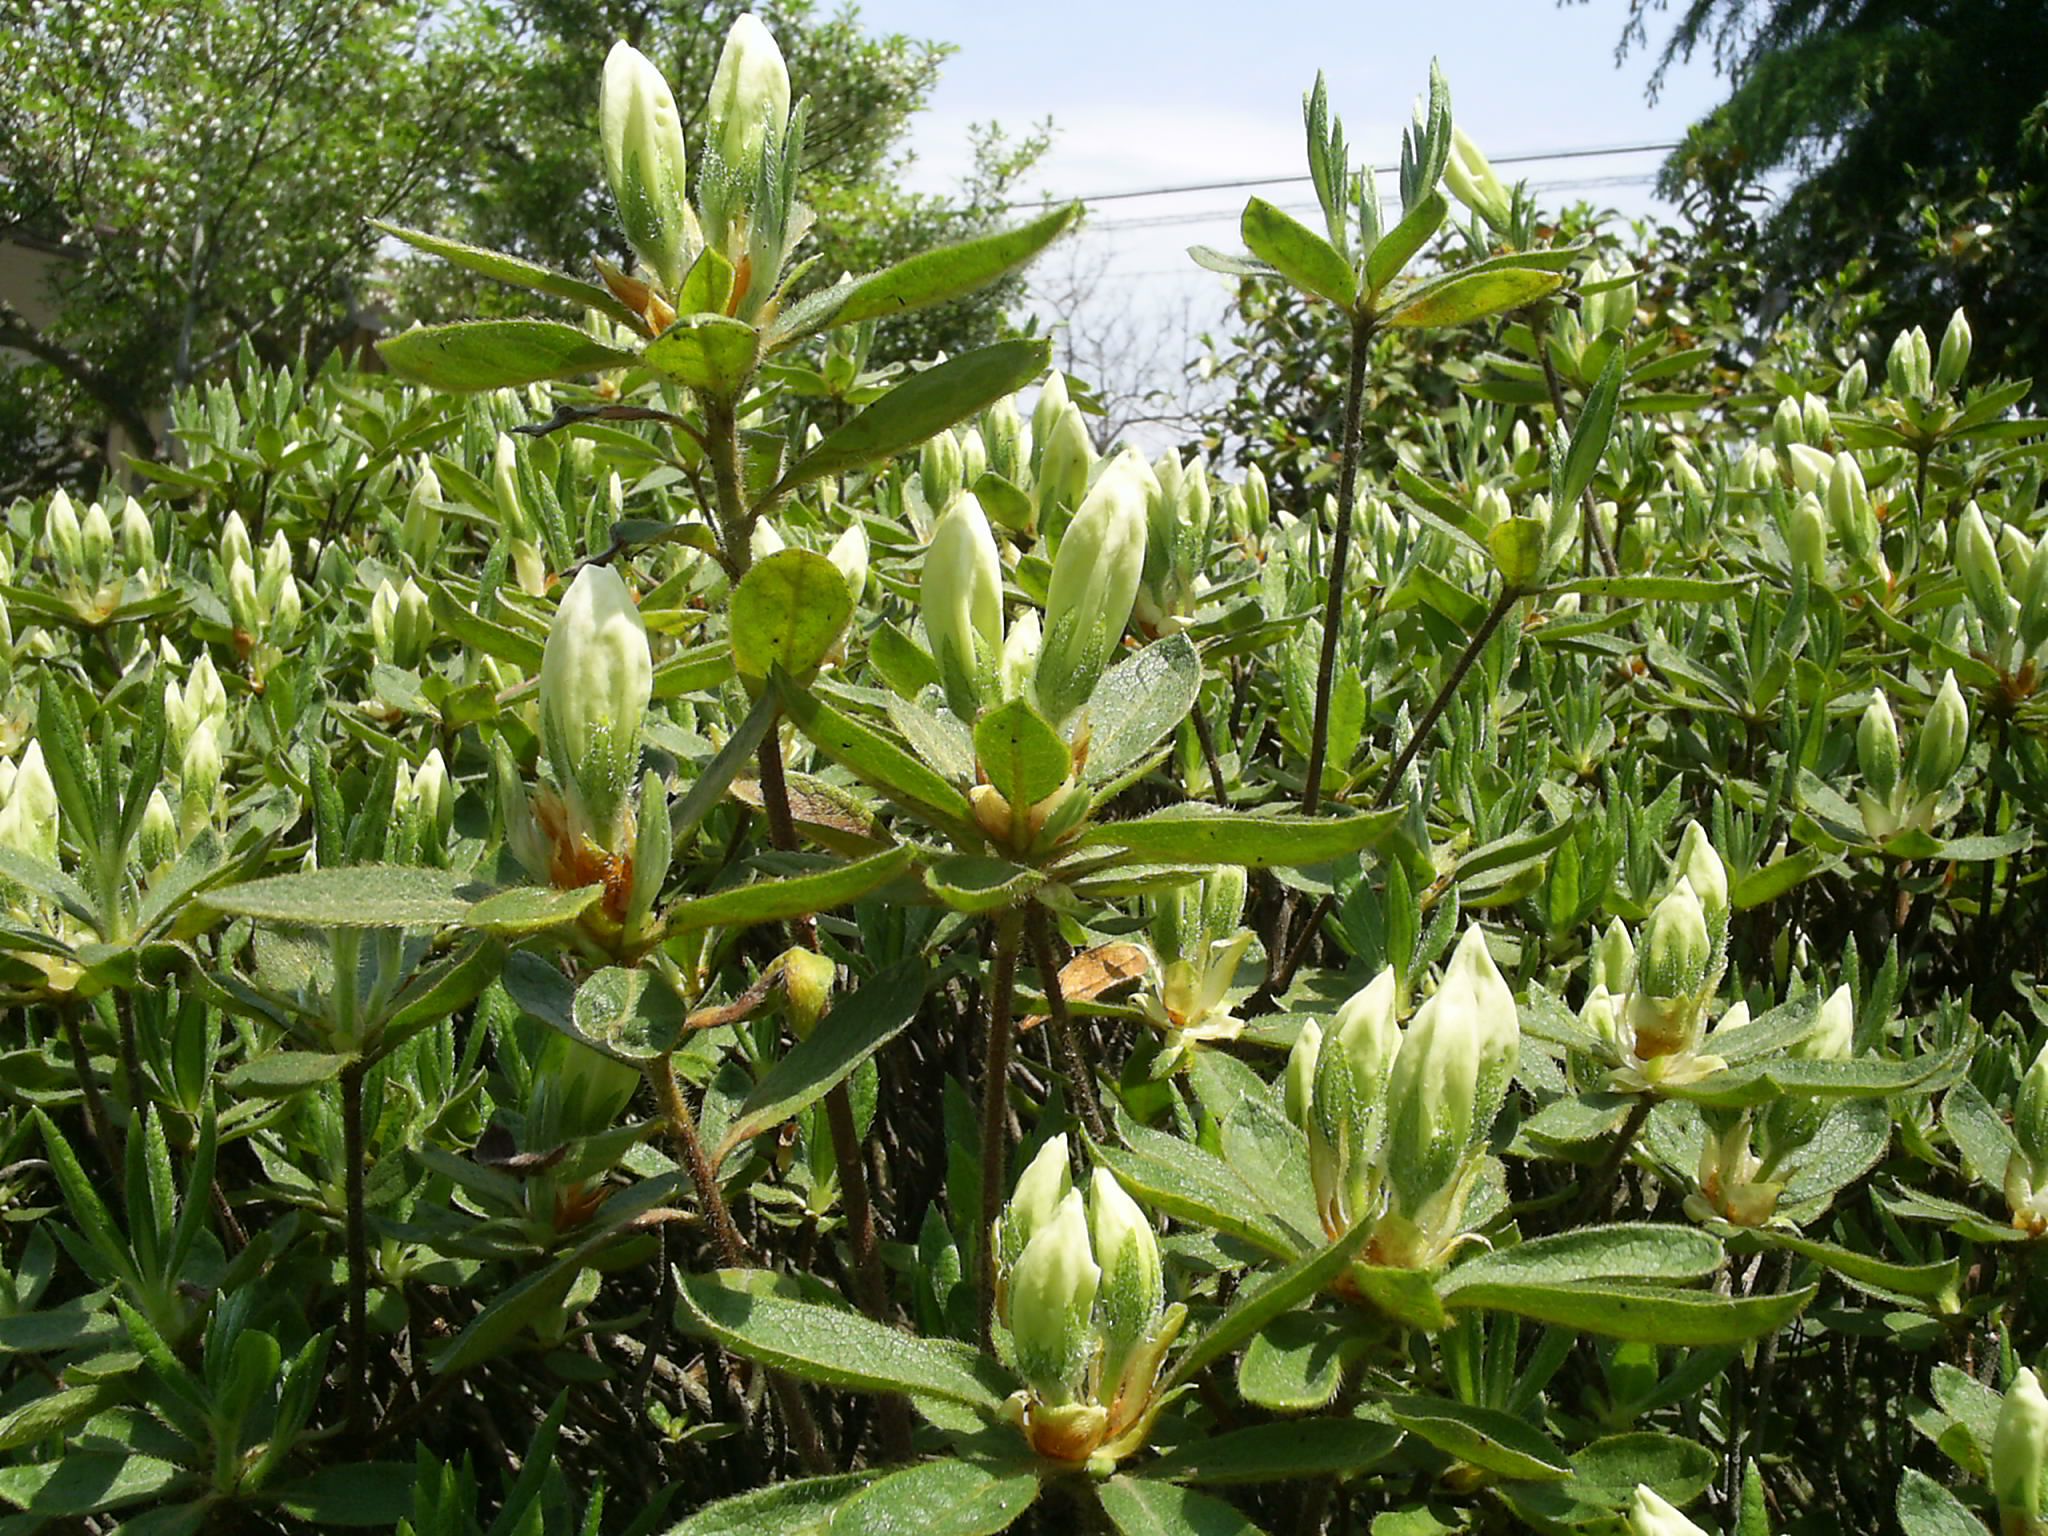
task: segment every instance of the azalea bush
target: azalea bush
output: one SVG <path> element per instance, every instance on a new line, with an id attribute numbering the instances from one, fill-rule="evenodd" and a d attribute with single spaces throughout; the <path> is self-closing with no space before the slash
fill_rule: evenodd
<path id="1" fill-rule="evenodd" d="M 182 395 L 144 490 L 15 503 L 1 532 L 0 1530 L 165 1533 L 370 1527 L 414 1533 L 1239 1532 L 2038 1533 L 2048 1444 L 2037 1248 L 2048 1235 L 2048 1010 L 2040 995 L 2048 544 L 2028 384 L 1974 378 L 1967 316 L 1904 333 L 1874 362 L 1702 342 L 1657 274 L 1551 223 L 1496 176 L 1432 78 L 1385 198 L 1315 87 L 1304 106 L 1318 226 L 1253 199 L 1240 252 L 1193 255 L 1317 316 L 1331 434 L 1275 472 L 1095 442 L 1077 389 L 1028 335 L 915 366 L 871 367 L 877 327 L 1009 278 L 1075 224 L 1076 207 L 856 278 L 807 271 L 804 126 L 772 35 L 752 16 L 732 28 L 692 145 L 666 81 L 622 42 L 598 82 L 605 179 L 637 264 L 572 275 L 405 227 L 384 233 L 588 318 L 454 321 L 383 342 L 388 374 L 265 370 Z"/>

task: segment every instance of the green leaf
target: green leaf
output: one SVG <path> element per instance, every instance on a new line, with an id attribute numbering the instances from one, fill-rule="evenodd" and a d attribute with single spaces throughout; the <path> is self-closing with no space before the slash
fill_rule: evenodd
<path id="1" fill-rule="evenodd" d="M 1433 188 L 1415 203 L 1395 226 L 1383 235 L 1367 259 L 1366 284 L 1369 291 L 1376 294 L 1403 271 L 1414 256 L 1436 234 L 1448 212 L 1448 204 L 1441 193 Z"/>
<path id="2" fill-rule="evenodd" d="M 679 902 L 669 909 L 664 920 L 672 932 L 715 926 L 738 928 L 815 914 L 845 906 L 890 881 L 910 865 L 915 853 L 909 845 L 898 845 L 863 860 L 834 864 L 815 873 L 758 882 Z"/>
<path id="3" fill-rule="evenodd" d="M 1765 1241 L 1815 1260 L 1857 1286 L 1873 1288 L 1888 1295 L 1935 1303 L 1939 1311 L 1951 1314 L 1959 1310 L 1960 1262 L 1954 1258 L 1916 1265 L 1890 1263 L 1840 1245 L 1813 1240 L 1791 1233 L 1764 1228 L 1757 1235 Z"/>
<path id="4" fill-rule="evenodd" d="M 825 1536 L 835 1511 L 846 1499 L 879 1480 L 884 1474 L 878 1470 L 863 1471 L 778 1483 L 706 1505 L 669 1530 L 666 1536 Z"/>
<path id="5" fill-rule="evenodd" d="M 1136 765 L 1190 715 L 1199 697 L 1203 671 L 1199 654 L 1186 635 L 1176 635 L 1152 643 L 1107 670 L 1085 706 L 1091 732 L 1084 776 L 1092 786 L 1110 783 Z"/>
<path id="6" fill-rule="evenodd" d="M 605 895 L 605 887 L 600 883 L 565 891 L 539 886 L 512 887 L 490 896 L 470 907 L 461 919 L 464 926 L 514 940 L 573 923 Z"/>
<path id="7" fill-rule="evenodd" d="M 430 327 L 417 327 L 376 343 L 377 350 L 394 373 L 410 381 L 451 392 L 478 392 L 630 366 L 639 361 L 636 354 L 605 345 L 581 329 L 558 322 L 526 319 L 461 322 Z"/>
<path id="8" fill-rule="evenodd" d="M 874 976 L 833 1007 L 807 1037 L 771 1068 L 746 1098 L 715 1157 L 720 1163 L 736 1145 L 788 1121 L 842 1082 L 908 1025 L 922 1001 L 925 981 L 922 963 L 915 958 L 899 962 Z"/>
<path id="9" fill-rule="evenodd" d="M 728 400 L 738 396 L 755 369 L 760 347 L 760 335 L 752 325 L 718 314 L 685 314 L 645 348 L 641 360 L 671 380 L 700 393 Z"/>
<path id="10" fill-rule="evenodd" d="M 889 740 L 826 703 L 822 698 L 798 685 L 784 674 L 777 679 L 777 689 L 793 722 L 824 755 L 931 825 L 971 843 L 980 840 L 969 802 L 949 781 Z"/>
<path id="11" fill-rule="evenodd" d="M 1905 1536 L 1986 1536 L 1986 1528 L 1954 1495 L 1920 1471 L 1908 1468 L 1904 1474 L 1896 1498 L 1896 1513 Z"/>
<path id="12" fill-rule="evenodd" d="M 1196 1438 L 1134 1474 L 1146 1480 L 1209 1484 L 1259 1483 L 1311 1478 L 1348 1476 L 1376 1465 L 1392 1452 L 1401 1434 L 1391 1426 L 1353 1419 L 1315 1418 L 1283 1423 L 1264 1424 L 1224 1434 Z"/>
<path id="13" fill-rule="evenodd" d="M 1234 812 L 1188 802 L 1138 819 L 1092 825 L 1075 841 L 1082 846 L 1111 845 L 1145 861 L 1243 865 L 1249 867 L 1296 867 L 1327 862 L 1372 848 L 1406 813 L 1400 808 L 1313 819 L 1290 814 Z"/>
<path id="14" fill-rule="evenodd" d="M 1314 1234 L 1296 1233 L 1270 1211 L 1267 1196 L 1249 1186 L 1229 1164 L 1181 1137 L 1134 1125 L 1126 1130 L 1124 1147 L 1103 1145 L 1093 1148 L 1096 1160 L 1107 1165 L 1130 1192 L 1144 1203 L 1181 1220 L 1248 1241 L 1284 1259 L 1292 1260 L 1323 1238 L 1319 1228 Z"/>
<path id="15" fill-rule="evenodd" d="M 119 1451 L 71 1450 L 56 1460 L 0 1468 L 0 1501 L 45 1519 L 76 1517 L 161 1498 L 188 1475 L 182 1468 L 158 1458 Z"/>
<path id="16" fill-rule="evenodd" d="M 260 922 L 326 928 L 430 928 L 463 921 L 473 903 L 456 893 L 470 884 L 468 876 L 452 871 L 389 865 L 360 865 L 282 875 L 209 891 L 196 898 L 203 905 L 227 915 L 249 917 Z"/>
<path id="17" fill-rule="evenodd" d="M 1325 238 L 1280 209 L 1255 196 L 1247 201 L 1241 220 L 1241 234 L 1251 254 L 1270 265 L 1305 295 L 1319 296 L 1348 311 L 1357 296 L 1358 279 L 1349 262 Z"/>
<path id="18" fill-rule="evenodd" d="M 1590 1280 L 1624 1279 L 1680 1281 L 1699 1279 L 1717 1270 L 1723 1258 L 1721 1246 L 1712 1236 L 1691 1227 L 1641 1223 L 1596 1227 L 1539 1238 L 1483 1252 L 1456 1265 L 1438 1284 L 1438 1291 L 1447 1301 L 1469 1286 L 1484 1284 L 1532 1284 L 1562 1286 Z"/>
<path id="19" fill-rule="evenodd" d="M 1609 1337 L 1666 1345 L 1697 1347 L 1741 1342 L 1777 1331 L 1800 1313 L 1816 1292 L 1814 1286 L 1790 1293 L 1737 1298 L 1614 1281 L 1550 1285 L 1517 1281 L 1481 1282 L 1463 1287 L 1444 1300 L 1453 1309 L 1489 1309 L 1505 1311 L 1545 1323 Z"/>
<path id="20" fill-rule="evenodd" d="M 778 666 L 800 681 L 807 681 L 838 641 L 853 611 L 853 598 L 840 571 L 821 553 L 792 548 L 779 551 L 751 567 L 730 598 L 729 616 L 734 660 L 741 677 L 758 684 Z"/>
<path id="21" fill-rule="evenodd" d="M 778 351 L 818 331 L 875 319 L 886 319 L 961 297 L 988 286 L 1031 261 L 1079 219 L 1084 206 L 1076 201 L 1014 228 L 925 251 L 885 269 L 797 303 L 771 331 L 770 347 Z"/>
<path id="22" fill-rule="evenodd" d="M 1282 1314 L 1249 1341 L 1239 1362 L 1237 1376 L 1239 1394 L 1248 1402 L 1271 1411 L 1297 1414 L 1326 1408 L 1335 1397 L 1352 1352 L 1345 1347 L 1351 1335 L 1341 1320 L 1307 1310 Z"/>
<path id="23" fill-rule="evenodd" d="M 1623 372 L 1623 349 L 1616 347 L 1591 391 L 1570 431 L 1569 444 L 1553 495 L 1560 507 L 1575 503 L 1592 483 L 1612 433 Z"/>
<path id="24" fill-rule="evenodd" d="M 317 1527 L 378 1527 L 387 1529 L 413 1514 L 413 1484 L 416 1465 L 410 1461 L 344 1463 L 330 1466 L 275 1491 L 275 1502 L 292 1516 Z"/>
<path id="25" fill-rule="evenodd" d="M 1628 1504 L 1638 1484 L 1646 1484 L 1675 1504 L 1689 1503 L 1709 1486 L 1719 1465 L 1715 1454 L 1695 1441 L 1672 1435 L 1647 1431 L 1611 1435 L 1593 1442 L 1572 1456 L 1574 1494 L 1595 1497 L 1618 1508 Z"/>
<path id="26" fill-rule="evenodd" d="M 1046 882 L 1042 873 L 997 857 L 977 855 L 954 855 L 939 860 L 926 869 L 923 879 L 929 891 L 948 907 L 958 912 L 977 914 L 1015 909 Z"/>
<path id="27" fill-rule="evenodd" d="M 1626 600 L 1645 600 L 1706 603 L 1753 595 L 1756 584 L 1751 578 L 1714 579 L 1710 578 L 1654 575 L 1626 575 L 1614 577 L 1598 576 L 1557 583 L 1547 590 L 1560 594 L 1569 592 Z"/>
<path id="28" fill-rule="evenodd" d="M 1521 307 L 1556 292 L 1564 284 L 1561 275 L 1531 267 L 1508 267 L 1457 274 L 1410 289 L 1394 296 L 1393 307 L 1381 317 L 1380 324 L 1390 328 L 1451 327 Z"/>
<path id="29" fill-rule="evenodd" d="M 1017 810 L 1027 809 L 1050 795 L 1068 779 L 1073 761 L 1064 741 L 1025 698 L 1018 697 L 983 715 L 973 728 L 976 756 L 987 781 Z"/>
<path id="30" fill-rule="evenodd" d="M 1260 1536 L 1259 1528 L 1229 1504 L 1174 1483 L 1117 1476 L 1096 1486 L 1102 1509 L 1121 1536 Z"/>
<path id="31" fill-rule="evenodd" d="M 465 269 L 510 285 L 546 294 L 601 312 L 622 323 L 639 329 L 645 322 L 607 289 L 515 256 L 372 218 L 368 223 L 383 233 Z"/>
<path id="32" fill-rule="evenodd" d="M 1383 1403 L 1393 1421 L 1450 1456 L 1497 1475 L 1518 1480 L 1555 1481 L 1570 1475 L 1569 1463 L 1563 1452 L 1525 1420 L 1503 1411 L 1449 1400 L 1418 1396 L 1392 1396 Z"/>
<path id="33" fill-rule="evenodd" d="M 702 770 L 688 792 L 671 810 L 671 837 L 679 851 L 712 809 L 718 804 L 745 764 L 755 758 L 761 743 L 773 727 L 781 708 L 780 696 L 772 690 L 764 691 L 709 764 Z"/>
<path id="34" fill-rule="evenodd" d="M 1285 1267 L 1243 1284 L 1228 1309 L 1206 1329 L 1180 1357 L 1165 1385 L 1165 1391 L 1193 1379 L 1201 1370 L 1305 1300 L 1332 1286 L 1370 1235 L 1371 1223 L 1361 1223 L 1334 1243 Z"/>
<path id="35" fill-rule="evenodd" d="M 674 991 L 650 970 L 641 968 L 607 967 L 592 974 L 576 990 L 570 1016 L 578 1034 L 613 1059 L 636 1066 L 655 1060 L 673 1050 L 685 1026 L 685 1009 Z"/>
<path id="36" fill-rule="evenodd" d="M 304 1090 L 336 1080 L 352 1058 L 309 1051 L 283 1050 L 253 1057 L 227 1074 L 223 1085 L 233 1092 L 261 1098 L 286 1098 Z"/>
<path id="37" fill-rule="evenodd" d="M 952 1341 L 926 1339 L 870 1320 L 851 1310 L 791 1299 L 775 1293 L 777 1277 L 761 1272 L 729 1271 L 677 1276 L 681 1308 L 695 1327 L 742 1356 L 810 1381 L 836 1388 L 941 1399 L 993 1417 L 1013 1387 L 999 1367 L 972 1348 Z"/>
<path id="38" fill-rule="evenodd" d="M 979 348 L 931 367 L 885 393 L 788 468 L 766 499 L 774 500 L 811 481 L 852 470 L 908 450 L 1031 382 L 1051 364 L 1050 340 L 1016 339 Z"/>
<path id="39" fill-rule="evenodd" d="M 1040 1487 L 1038 1477 L 1028 1472 L 1000 1475 L 963 1460 L 944 1457 L 891 1472 L 846 1500 L 831 1519 L 829 1536 L 992 1536 L 1013 1524 L 1036 1499 Z"/>

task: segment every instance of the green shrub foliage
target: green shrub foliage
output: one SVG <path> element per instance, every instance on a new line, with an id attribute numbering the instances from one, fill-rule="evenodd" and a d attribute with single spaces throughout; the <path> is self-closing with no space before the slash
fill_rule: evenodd
<path id="1" fill-rule="evenodd" d="M 1075 209 L 792 296 L 805 259 L 805 124 L 768 31 L 736 25 L 689 144 L 667 82 L 622 43 L 602 80 L 604 166 L 639 267 L 569 274 L 407 229 L 392 235 L 587 315 L 415 328 L 382 344 L 389 375 L 264 369 L 177 399 L 175 461 L 138 466 L 145 486 L 14 504 L 1 534 L 0 1530 L 148 1533 L 362 1527 L 414 1532 L 1252 1532 L 2038 1532 L 2048 1439 L 2037 1248 L 2048 1231 L 2048 1012 L 2039 998 L 2048 554 L 2028 385 L 1975 378 L 1965 316 L 1900 335 L 1880 371 L 1772 343 L 1750 361 L 1698 333 L 1656 257 L 1545 225 L 1460 132 L 1434 78 L 1384 202 L 1315 89 L 1305 104 L 1317 223 L 1253 200 L 1240 253 L 1195 254 L 1316 321 L 1327 434 L 1269 470 L 1099 444 L 1043 341 L 1010 339 L 915 367 L 869 365 L 875 325 L 1004 280 L 1073 225 Z"/>

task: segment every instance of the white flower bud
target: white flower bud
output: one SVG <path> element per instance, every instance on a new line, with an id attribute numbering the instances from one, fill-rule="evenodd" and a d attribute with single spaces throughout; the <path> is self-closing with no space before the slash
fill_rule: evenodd
<path id="1" fill-rule="evenodd" d="M 539 687 L 541 735 L 550 765 L 572 808 L 572 825 L 607 848 L 615 845 L 639 761 L 641 728 L 652 694 L 652 661 L 646 630 L 629 590 L 610 566 L 586 565 L 578 574 L 557 611 L 544 648 Z"/>
<path id="2" fill-rule="evenodd" d="M 1028 1239 L 1007 1283 L 1008 1314 L 1019 1372 L 1041 1402 L 1056 1405 L 1073 1402 L 1080 1394 L 1094 1340 L 1091 1316 L 1102 1274 L 1092 1255 L 1087 1216 L 1081 1192 L 1069 1189 L 1053 1215 Z"/>
<path id="3" fill-rule="evenodd" d="M 1084 705 L 1119 648 L 1134 605 L 1145 557 L 1147 497 L 1153 480 L 1148 467 L 1134 453 L 1127 453 L 1105 469 L 1062 537 L 1049 581 L 1044 623 L 1045 633 L 1035 677 L 1037 697 L 1053 722 L 1062 723 Z"/>
<path id="4" fill-rule="evenodd" d="M 649 60 L 622 40 L 613 45 L 605 61 L 599 103 L 600 131 L 607 176 L 629 244 L 671 297 L 678 293 L 694 251 L 693 218 L 688 200 L 686 155 L 680 115 L 666 80 Z"/>
<path id="5" fill-rule="evenodd" d="M 992 532 L 977 499 L 963 494 L 938 521 L 925 557 L 921 587 L 921 611 L 927 638 L 943 684 L 950 711 L 971 725 L 989 691 L 1003 643 L 1002 580 L 1000 560 Z"/>

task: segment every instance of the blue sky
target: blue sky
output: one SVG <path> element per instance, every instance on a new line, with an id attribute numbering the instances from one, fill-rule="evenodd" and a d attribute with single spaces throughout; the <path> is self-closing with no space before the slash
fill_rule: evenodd
<path id="1" fill-rule="evenodd" d="M 1455 120 L 1491 154 L 1671 141 L 1720 94 L 1705 60 L 1673 71 L 1655 107 L 1643 95 L 1653 60 L 1636 52 L 1618 69 L 1613 55 L 1627 0 L 1558 7 L 1549 0 L 1354 0 L 1347 5 L 1041 0 L 1029 5 L 902 0 L 865 0 L 860 15 L 870 30 L 903 32 L 958 44 L 928 111 L 913 122 L 911 186 L 949 189 L 967 163 L 966 128 L 993 119 L 1016 131 L 1050 115 L 1058 136 L 1028 185 L 1031 194 L 1079 195 L 1305 171 L 1300 98 L 1321 67 L 1357 158 L 1383 165 L 1397 158 L 1400 130 L 1436 56 L 1449 79 Z M 1057 260 L 1094 264 L 1101 303 L 1137 311 L 1218 304 L 1228 283 L 1194 267 L 1184 253 L 1190 243 L 1237 249 L 1236 223 L 1247 189 L 1111 202 L 1095 210 L 1081 240 Z M 1653 153 L 1516 168 L 1536 184 L 1628 177 L 1634 184 L 1558 188 L 1552 200 L 1583 197 L 1633 215 L 1655 207 L 1647 180 L 1661 157 Z M 1298 206 L 1313 196 L 1305 183 L 1254 189 L 1282 206 Z"/>

